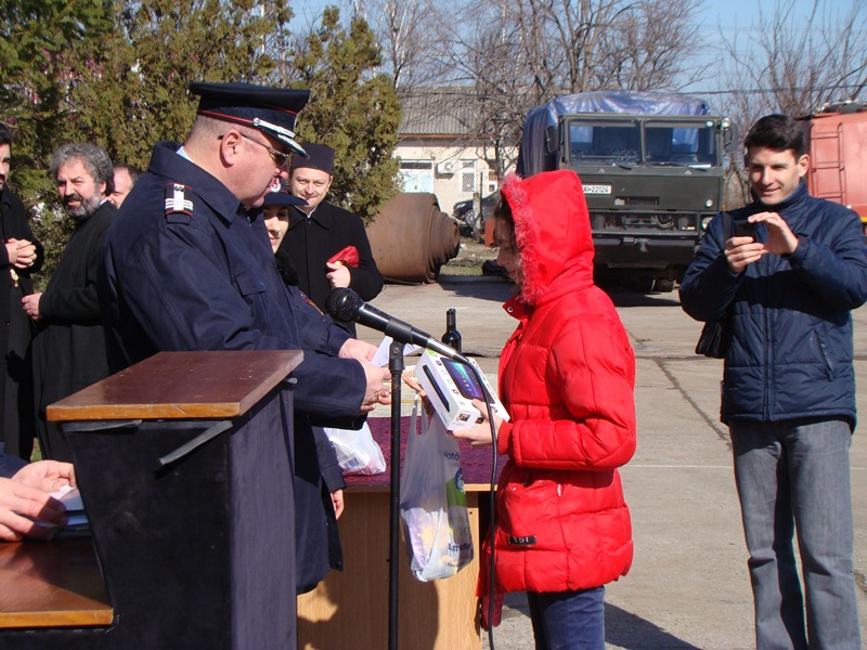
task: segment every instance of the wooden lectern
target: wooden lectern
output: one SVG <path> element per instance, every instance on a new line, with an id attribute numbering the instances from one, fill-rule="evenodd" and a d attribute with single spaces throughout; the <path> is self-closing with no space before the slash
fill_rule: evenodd
<path id="1" fill-rule="evenodd" d="M 151 648 L 234 650 L 295 647 L 296 627 L 294 545 L 292 392 L 287 377 L 303 358 L 299 351 L 162 352 L 48 407 L 48 419 L 61 422 L 72 446 L 79 483 L 114 617 L 109 626 L 50 626 L 32 626 L 0 630 L 0 648 L 126 649 Z"/>

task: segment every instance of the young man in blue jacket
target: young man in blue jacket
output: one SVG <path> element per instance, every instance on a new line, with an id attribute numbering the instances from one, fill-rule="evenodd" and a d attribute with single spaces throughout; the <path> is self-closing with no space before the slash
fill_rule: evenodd
<path id="1" fill-rule="evenodd" d="M 742 512 L 754 595 L 757 647 L 762 648 L 860 648 L 853 565 L 853 531 L 849 466 L 849 448 L 856 421 L 851 311 L 867 300 L 867 255 L 858 215 L 843 206 L 809 196 L 803 179 L 809 166 L 804 133 L 799 123 L 784 115 L 769 115 L 755 122 L 745 141 L 745 160 L 754 202 L 713 220 L 694 261 L 685 275 L 680 292 L 683 309 L 698 321 L 725 319 L 729 342 L 724 369 L 721 418 L 730 428 L 736 481 Z M 804 596 L 797 572 L 792 541 L 796 528 L 804 577 Z"/>

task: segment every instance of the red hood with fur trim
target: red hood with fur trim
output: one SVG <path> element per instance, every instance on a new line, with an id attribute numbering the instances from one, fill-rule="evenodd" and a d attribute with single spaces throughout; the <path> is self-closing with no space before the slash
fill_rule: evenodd
<path id="1" fill-rule="evenodd" d="M 522 266 L 523 280 L 520 293 L 521 301 L 530 305 L 537 305 L 556 286 L 564 282 L 573 288 L 592 285 L 594 249 L 588 211 L 581 182 L 575 172 L 565 170 L 539 174 L 524 180 L 512 173 L 505 178 L 501 191 L 510 205 L 515 226 L 515 235 Z"/>
<path id="2" fill-rule="evenodd" d="M 500 424 L 497 434 L 498 451 L 510 458 L 497 481 L 496 580 L 501 591 L 557 592 L 601 586 L 625 574 L 631 565 L 633 547 L 630 518 L 617 468 L 629 461 L 637 445 L 634 399 L 635 361 L 627 334 L 609 297 L 592 283 L 593 249 L 588 214 L 579 178 L 571 171 L 546 172 L 524 180 L 514 176 L 507 178 L 501 190 L 511 206 L 523 278 L 521 293 L 503 306 L 519 323 L 502 350 L 498 374 L 499 396 L 512 418 Z"/>

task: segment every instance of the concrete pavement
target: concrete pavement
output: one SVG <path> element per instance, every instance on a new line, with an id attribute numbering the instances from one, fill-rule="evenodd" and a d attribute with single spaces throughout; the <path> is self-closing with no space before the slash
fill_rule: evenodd
<path id="1" fill-rule="evenodd" d="M 608 648 L 702 648 L 727 650 L 754 647 L 752 603 L 740 517 L 731 466 L 731 454 L 727 431 L 718 420 L 721 362 L 692 354 L 701 327 L 682 312 L 675 293 L 649 295 L 615 294 L 614 299 L 637 355 L 636 399 L 639 428 L 637 455 L 622 471 L 625 491 L 632 511 L 636 556 L 630 575 L 608 587 L 606 613 Z M 455 307 L 465 353 L 475 357 L 492 380 L 496 373 L 499 350 L 515 324 L 499 306 L 514 289 L 507 283 L 483 279 L 465 280 L 443 278 L 443 283 L 413 287 L 389 285 L 372 304 L 439 337 L 445 329 L 445 309 Z M 863 641 L 867 641 L 867 446 L 863 432 L 855 432 L 851 455 L 855 524 L 855 561 Z M 533 648 L 532 633 L 524 599 L 518 594 L 509 596 L 502 625 L 495 629 L 496 648 L 503 650 Z M 867 306 L 854 313 L 859 412 L 867 415 Z M 380 334 L 360 327 L 360 337 L 378 343 Z"/>

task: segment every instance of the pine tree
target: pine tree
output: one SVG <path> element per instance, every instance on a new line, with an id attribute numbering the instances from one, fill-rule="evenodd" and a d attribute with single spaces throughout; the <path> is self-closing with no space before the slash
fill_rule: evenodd
<path id="1" fill-rule="evenodd" d="M 103 146 L 114 160 L 146 167 L 153 144 L 161 140 L 183 140 L 193 121 L 196 103 L 187 90 L 191 81 L 257 81 L 267 76 L 275 63 L 266 53 L 267 40 L 281 34 L 292 15 L 286 0 L 37 0 L 5 0 L 5 19 L 0 25 L 0 119 L 14 127 L 13 182 L 23 201 L 34 208 L 33 231 L 47 251 L 40 284 L 44 285 L 64 247 L 73 226 L 60 207 L 47 169 L 51 153 L 64 142 L 89 141 Z"/>
<path id="2" fill-rule="evenodd" d="M 338 9 L 327 9 L 320 29 L 307 37 L 298 54 L 279 45 L 289 42 L 287 25 L 292 15 L 287 0 L 5 0 L 5 20 L 0 25 L 0 119 L 14 127 L 13 184 L 27 205 L 36 206 L 33 229 L 48 253 L 43 273 L 47 279 L 66 243 L 71 225 L 60 208 L 47 169 L 51 153 L 63 142 L 88 141 L 104 146 L 113 160 L 146 168 L 153 145 L 160 140 L 181 141 L 194 120 L 196 100 L 187 90 L 191 81 L 244 81 L 310 88 L 313 98 L 301 116 L 301 137 L 333 146 L 338 154 L 332 197 L 368 220 L 396 190 L 397 161 L 392 158 L 400 116 L 398 100 L 387 76 L 374 74 L 381 57 L 373 35 L 363 19 L 352 19 L 348 29 L 341 28 Z"/>
<path id="3" fill-rule="evenodd" d="M 91 57 L 94 62 L 89 78 L 75 89 L 74 98 L 78 111 L 73 129 L 90 134 L 96 142 L 104 146 L 114 160 L 146 167 L 154 143 L 163 140 L 182 141 L 194 120 L 197 99 L 188 93 L 188 85 L 195 81 L 260 81 L 272 70 L 274 63 L 264 47 L 266 40 L 280 33 L 292 15 L 285 0 L 237 0 L 230 2 L 219 0 L 124 0 L 117 5 L 116 26 L 110 44 L 98 44 Z"/>
<path id="4" fill-rule="evenodd" d="M 111 4 L 103 0 L 4 0 L 3 19 L 0 24 L 0 119 L 13 130 L 11 186 L 28 206 L 37 206 L 32 227 L 36 237 L 46 248 L 45 268 L 52 269 L 63 248 L 73 225 L 56 206 L 56 193 L 47 172 L 50 155 L 63 141 L 62 134 L 71 115 L 70 93 L 84 60 L 82 53 L 91 43 L 100 41 L 111 29 Z M 80 133 L 77 140 L 85 139 Z"/>
<path id="5" fill-rule="evenodd" d="M 365 21 L 359 17 L 351 19 L 348 29 L 341 28 L 339 10 L 331 6 L 324 11 L 320 28 L 306 37 L 296 54 L 287 61 L 293 86 L 311 88 L 311 100 L 299 117 L 299 135 L 302 139 L 328 145 L 335 149 L 335 169 L 329 200 L 357 213 L 366 221 L 370 221 L 384 202 L 398 191 L 396 180 L 398 162 L 393 156 L 400 119 L 399 101 L 388 74 L 374 74 L 381 62 L 381 54 L 374 35 Z"/>

